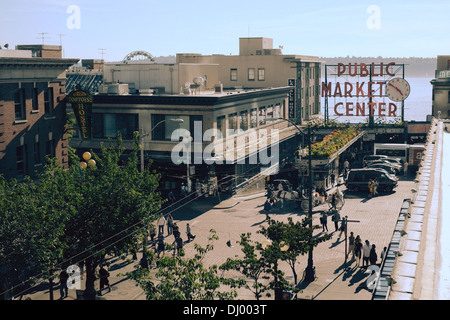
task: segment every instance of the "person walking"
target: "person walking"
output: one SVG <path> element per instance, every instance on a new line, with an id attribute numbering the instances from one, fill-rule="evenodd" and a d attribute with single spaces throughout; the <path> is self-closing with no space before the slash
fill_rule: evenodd
<path id="1" fill-rule="evenodd" d="M 370 253 L 371 249 L 370 244 L 368 240 L 365 240 L 365 242 L 363 246 L 363 266 L 368 266 L 369 262 Z"/>
<path id="2" fill-rule="evenodd" d="M 165 248 L 164 239 L 164 237 L 162 233 L 161 233 L 159 233 L 157 243 L 157 254 L 158 258 L 159 258 L 162 251 L 164 255 Z"/>
<path id="3" fill-rule="evenodd" d="M 175 222 L 173 226 L 173 234 L 175 238 L 176 239 L 180 237 L 180 233 L 179 228 L 176 222 Z"/>
<path id="4" fill-rule="evenodd" d="M 66 270 L 67 269 L 62 269 L 59 276 L 60 278 L 60 299 L 64 299 L 63 298 L 68 296 L 68 288 L 67 283 L 69 276 L 69 275 Z"/>
<path id="5" fill-rule="evenodd" d="M 355 240 L 354 233 L 352 232 L 350 232 L 350 235 L 348 239 L 349 240 L 349 244 L 347 256 L 351 253 L 352 253 L 352 257 L 351 260 L 354 260 L 355 258 Z"/>
<path id="6" fill-rule="evenodd" d="M 377 178 L 375 178 L 373 182 L 373 197 L 374 197 L 378 194 L 377 190 L 379 183 Z"/>
<path id="7" fill-rule="evenodd" d="M 191 239 L 194 240 L 196 236 L 194 235 L 192 235 L 191 230 L 189 223 L 187 223 L 186 228 L 186 233 L 188 238 L 188 242 L 192 241 L 191 240 Z"/>
<path id="8" fill-rule="evenodd" d="M 163 214 L 162 213 L 158 222 L 159 229 L 158 230 L 158 234 L 164 234 L 164 228 L 166 221 L 166 220 Z"/>
<path id="9" fill-rule="evenodd" d="M 359 267 L 360 265 L 362 249 L 362 243 L 361 239 L 359 235 L 357 235 L 355 239 L 355 243 L 354 252 L 356 259 L 356 267 Z"/>
<path id="10" fill-rule="evenodd" d="M 334 210 L 334 213 L 332 217 L 332 221 L 334 222 L 335 227 L 335 231 L 338 231 L 340 218 L 340 214 L 339 214 L 338 210 Z"/>
<path id="11" fill-rule="evenodd" d="M 377 262 L 377 257 L 376 248 L 375 244 L 372 244 L 372 247 L 370 251 L 369 257 L 370 265 L 375 265 Z"/>
<path id="12" fill-rule="evenodd" d="M 172 190 L 171 189 L 168 195 L 168 198 L 171 203 L 173 204 L 175 201 L 175 197 Z"/>
<path id="13" fill-rule="evenodd" d="M 272 207 L 270 203 L 269 199 L 266 199 L 265 203 L 264 204 L 264 209 L 266 216 L 266 220 L 270 220 L 269 213 L 271 213 L 271 209 Z"/>
<path id="14" fill-rule="evenodd" d="M 373 196 L 373 187 L 374 181 L 371 179 L 370 179 L 368 184 L 369 190 L 369 198 L 372 198 Z"/>
<path id="15" fill-rule="evenodd" d="M 173 218 L 170 212 L 167 217 L 167 225 L 168 233 L 170 236 L 173 232 L 173 222 L 174 224 Z"/>
<path id="16" fill-rule="evenodd" d="M 325 229 L 328 233 L 327 223 L 327 219 L 328 217 L 326 213 L 327 212 L 322 212 L 322 214 L 320 218 L 320 222 L 322 226 L 323 230 L 322 232 L 325 232 Z"/>
<path id="17" fill-rule="evenodd" d="M 174 246 L 174 250 L 173 254 L 175 257 L 175 251 L 177 252 L 177 256 L 182 256 L 183 254 L 183 241 L 181 237 L 176 237 L 172 245 Z"/>
<path id="18" fill-rule="evenodd" d="M 346 216 L 341 220 L 341 224 L 339 229 L 340 231 L 338 238 L 340 238 L 343 232 L 345 236 L 345 232 L 347 227 L 347 220 L 348 216 Z"/>
<path id="19" fill-rule="evenodd" d="M 380 264 L 382 264 L 384 259 L 385 259 L 387 251 L 387 247 L 384 247 L 380 255 Z"/>
<path id="20" fill-rule="evenodd" d="M 155 225 L 152 223 L 151 222 L 149 229 L 151 244 L 153 246 L 155 246 L 156 228 Z"/>
<path id="21" fill-rule="evenodd" d="M 108 292 L 112 291 L 111 290 L 108 277 L 110 276 L 109 272 L 105 269 L 103 264 L 99 270 L 100 284 L 100 289 L 98 295 L 100 296 L 102 295 L 102 291 L 104 287 L 108 287 L 109 291 Z"/>

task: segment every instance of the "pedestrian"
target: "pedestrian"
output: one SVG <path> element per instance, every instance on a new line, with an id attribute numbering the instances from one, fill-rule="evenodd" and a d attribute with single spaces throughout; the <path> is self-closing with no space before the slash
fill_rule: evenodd
<path id="1" fill-rule="evenodd" d="M 327 216 L 326 212 L 322 212 L 322 214 L 320 218 L 320 222 L 322 225 L 323 231 L 321 232 L 325 232 L 325 229 L 328 233 L 327 222 Z"/>
<path id="2" fill-rule="evenodd" d="M 360 266 L 361 256 L 362 248 L 362 244 L 361 239 L 359 235 L 357 235 L 357 236 L 355 239 L 355 244 L 354 251 L 356 258 L 356 266 L 358 267 Z"/>
<path id="3" fill-rule="evenodd" d="M 405 161 L 403 166 L 403 170 L 405 172 L 403 172 L 405 177 L 407 177 L 408 173 L 408 165 L 409 165 L 407 161 Z"/>
<path id="4" fill-rule="evenodd" d="M 384 247 L 380 255 L 380 260 L 381 258 L 380 264 L 382 264 L 384 259 L 385 259 L 387 251 L 387 247 Z"/>
<path id="5" fill-rule="evenodd" d="M 172 213 L 169 213 L 167 219 L 167 225 L 168 233 L 170 236 L 173 232 L 173 222 L 174 224 L 173 218 L 171 214 Z"/>
<path id="6" fill-rule="evenodd" d="M 173 226 L 173 234 L 175 238 L 176 239 L 180 237 L 180 233 L 179 228 L 176 222 L 175 222 Z"/>
<path id="7" fill-rule="evenodd" d="M 192 235 L 191 230 L 189 223 L 187 223 L 186 230 L 187 235 L 188 239 L 188 243 L 189 242 L 192 240 L 190 239 L 194 240 L 196 236 L 194 235 Z"/>
<path id="8" fill-rule="evenodd" d="M 161 214 L 158 224 L 159 227 L 158 234 L 164 234 L 164 230 L 165 222 L 166 222 L 165 218 L 163 214 Z"/>
<path id="9" fill-rule="evenodd" d="M 351 251 L 352 255 L 351 261 L 355 259 L 355 240 L 354 233 L 352 232 L 350 232 L 350 235 L 348 239 L 349 240 L 348 255 Z"/>
<path id="10" fill-rule="evenodd" d="M 373 194 L 373 181 L 371 178 L 369 181 L 368 187 L 369 185 L 369 198 L 372 198 Z"/>
<path id="11" fill-rule="evenodd" d="M 340 238 L 342 234 L 343 231 L 345 236 L 345 232 L 347 227 L 347 218 L 349 217 L 345 216 L 341 221 L 341 224 L 339 229 L 340 231 L 338 238 Z"/>
<path id="12" fill-rule="evenodd" d="M 69 275 L 66 270 L 67 269 L 62 269 L 59 276 L 60 278 L 60 299 L 64 299 L 63 298 L 68 296 L 68 290 L 67 281 L 69 277 Z"/>
<path id="13" fill-rule="evenodd" d="M 183 250 L 183 241 L 181 237 L 177 237 L 174 241 L 172 245 L 174 246 L 174 257 L 175 255 L 175 251 L 176 251 L 178 256 L 182 256 L 184 255 Z"/>
<path id="14" fill-rule="evenodd" d="M 365 240 L 365 244 L 363 246 L 363 267 L 364 265 L 368 266 L 369 262 L 370 252 L 371 251 L 370 244 L 368 240 Z"/>
<path id="15" fill-rule="evenodd" d="M 168 198 L 171 203 L 174 203 L 175 201 L 175 197 L 171 189 L 168 195 Z"/>
<path id="16" fill-rule="evenodd" d="M 162 251 L 164 255 L 165 247 L 164 240 L 164 236 L 160 233 L 159 232 L 157 243 L 157 253 L 158 259 L 160 256 L 160 254 Z"/>
<path id="17" fill-rule="evenodd" d="M 377 190 L 379 183 L 377 178 L 375 178 L 373 184 L 373 196 L 376 196 L 378 194 Z"/>
<path id="18" fill-rule="evenodd" d="M 333 210 L 336 210 L 337 206 L 336 205 L 337 201 L 337 197 L 336 193 L 333 193 L 331 200 L 331 206 Z"/>
<path id="19" fill-rule="evenodd" d="M 109 291 L 108 292 L 112 291 L 111 290 L 108 277 L 110 276 L 109 272 L 105 269 L 103 264 L 99 270 L 100 284 L 99 296 L 103 295 L 102 294 L 102 291 L 105 286 L 108 287 Z"/>
<path id="20" fill-rule="evenodd" d="M 149 229 L 150 237 L 151 241 L 151 245 L 154 246 L 155 246 L 156 227 L 155 226 L 153 223 L 151 223 Z"/>
<path id="21" fill-rule="evenodd" d="M 264 209 L 266 216 L 266 220 L 269 220 L 270 216 L 269 218 L 269 213 L 271 213 L 271 208 L 272 208 L 270 203 L 269 200 L 270 199 L 266 199 L 265 203 L 264 204 Z"/>
<path id="22" fill-rule="evenodd" d="M 372 248 L 371 248 L 369 256 L 369 260 L 371 265 L 375 265 L 377 261 L 377 257 L 376 248 L 375 244 L 372 244 Z"/>
<path id="23" fill-rule="evenodd" d="M 334 222 L 335 227 L 335 231 L 338 231 L 338 224 L 340 220 L 340 215 L 338 211 L 339 210 L 334 210 L 334 213 L 332 217 L 332 221 Z"/>

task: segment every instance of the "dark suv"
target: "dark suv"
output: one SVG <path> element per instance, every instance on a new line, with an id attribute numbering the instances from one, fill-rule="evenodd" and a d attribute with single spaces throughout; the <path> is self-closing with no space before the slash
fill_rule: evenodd
<path id="1" fill-rule="evenodd" d="M 394 176 L 390 174 L 386 171 L 382 169 L 372 168 L 364 168 L 360 169 L 352 169 L 349 173 L 346 182 L 346 186 L 348 191 L 354 191 L 367 190 L 368 192 L 369 186 L 369 181 L 374 179 L 378 179 L 378 190 L 382 192 L 390 192 L 396 187 L 398 183 L 398 179 Z"/>

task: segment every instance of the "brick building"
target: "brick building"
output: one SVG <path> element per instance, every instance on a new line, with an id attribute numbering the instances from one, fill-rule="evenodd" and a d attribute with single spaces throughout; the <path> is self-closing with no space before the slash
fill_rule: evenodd
<path id="1" fill-rule="evenodd" d="M 45 165 L 47 156 L 58 158 L 63 167 L 68 163 L 66 134 L 65 129 L 66 122 L 65 89 L 65 69 L 78 62 L 78 59 L 62 59 L 61 46 L 35 45 L 29 46 L 17 46 L 15 50 L 0 50 L 0 173 L 7 178 L 13 178 L 22 179 L 27 175 L 33 178 Z"/>

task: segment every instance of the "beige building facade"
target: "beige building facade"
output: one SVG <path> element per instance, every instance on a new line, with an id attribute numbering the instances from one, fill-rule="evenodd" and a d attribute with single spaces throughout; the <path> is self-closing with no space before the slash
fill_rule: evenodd
<path id="1" fill-rule="evenodd" d="M 439 55 L 437 58 L 437 67 L 435 77 L 431 82 L 433 86 L 432 99 L 432 115 L 435 117 L 450 119 L 450 55 Z"/>
<path id="2" fill-rule="evenodd" d="M 260 37 L 256 38 L 239 38 L 239 55 L 206 55 L 191 53 L 178 53 L 176 63 L 200 63 L 217 64 L 219 68 L 219 80 L 224 88 L 267 88 L 291 85 L 295 88 L 295 93 L 291 95 L 291 100 L 289 104 L 288 117 L 295 120 L 299 123 L 310 120 L 320 114 L 320 80 L 322 60 L 315 56 L 293 55 L 285 55 L 278 49 L 273 49 L 273 39 Z"/>

